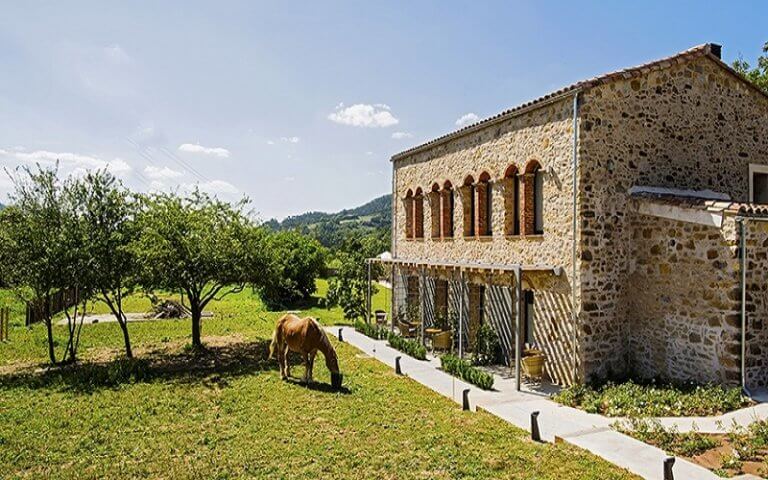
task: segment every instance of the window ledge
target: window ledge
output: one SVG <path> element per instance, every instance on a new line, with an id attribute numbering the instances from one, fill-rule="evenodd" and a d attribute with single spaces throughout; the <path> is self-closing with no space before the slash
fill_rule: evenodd
<path id="1" fill-rule="evenodd" d="M 513 234 L 508 234 L 504 236 L 508 240 L 520 240 L 524 238 L 522 235 L 517 234 L 511 235 Z"/>
<path id="2" fill-rule="evenodd" d="M 443 237 L 442 236 L 441 241 L 448 242 L 452 242 L 454 239 L 453 235 L 448 237 Z"/>
<path id="3" fill-rule="evenodd" d="M 530 235 L 527 235 L 523 236 L 523 238 L 533 240 L 543 240 L 544 238 L 544 234 L 534 234 Z"/>
<path id="4" fill-rule="evenodd" d="M 485 242 L 492 241 L 494 237 L 491 235 L 482 235 L 484 236 L 480 236 L 476 237 L 478 241 Z"/>
<path id="5" fill-rule="evenodd" d="M 466 241 L 472 241 L 476 240 L 477 237 L 473 236 L 466 235 L 462 238 Z"/>

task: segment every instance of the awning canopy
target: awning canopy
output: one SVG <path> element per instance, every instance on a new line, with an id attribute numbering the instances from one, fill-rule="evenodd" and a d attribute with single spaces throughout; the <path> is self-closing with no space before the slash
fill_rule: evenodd
<path id="1" fill-rule="evenodd" d="M 368 259 L 369 262 L 411 267 L 425 267 L 440 268 L 470 272 L 506 273 L 525 272 L 550 272 L 557 276 L 561 274 L 563 270 L 562 266 L 556 266 L 541 264 L 497 264 L 491 263 L 438 261 L 423 259 L 397 258 L 388 258 L 376 257 Z"/>

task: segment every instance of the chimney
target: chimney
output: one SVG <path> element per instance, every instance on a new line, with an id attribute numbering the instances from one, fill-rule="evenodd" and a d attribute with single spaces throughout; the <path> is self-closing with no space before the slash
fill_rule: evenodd
<path id="1" fill-rule="evenodd" d="M 710 43 L 712 44 L 709 44 L 711 54 L 715 56 L 719 59 L 721 59 L 722 46 L 718 44 Z"/>

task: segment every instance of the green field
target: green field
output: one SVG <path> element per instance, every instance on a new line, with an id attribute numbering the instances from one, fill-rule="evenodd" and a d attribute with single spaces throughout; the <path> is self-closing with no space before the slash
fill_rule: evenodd
<path id="1" fill-rule="evenodd" d="M 346 391 L 332 393 L 327 386 L 329 374 L 320 358 L 315 370 L 318 383 L 310 387 L 279 380 L 275 362 L 266 359 L 268 340 L 278 312 L 266 312 L 257 296 L 248 290 L 209 306 L 215 318 L 203 320 L 203 339 L 208 351 L 200 355 L 185 347 L 189 341 L 189 320 L 168 320 L 130 324 L 136 361 L 120 360 L 121 338 L 117 324 L 106 323 L 83 327 L 80 365 L 49 371 L 39 368 L 46 360 L 44 330 L 40 324 L 29 329 L 20 326 L 22 312 L 16 307 L 10 342 L 0 346 L 0 478 L 320 478 L 420 478 L 509 478 L 594 479 L 634 477 L 585 452 L 566 445 L 531 444 L 526 433 L 487 414 L 462 412 L 454 403 L 403 377 L 396 377 L 390 368 L 362 355 L 351 346 L 334 342 L 339 353 Z M 327 324 L 341 322 L 340 310 L 315 308 L 305 311 Z M 137 296 L 128 300 L 129 309 L 146 310 L 148 299 Z M 387 299 L 382 291 L 375 300 L 383 306 Z M 304 371 L 297 365 L 292 374 L 299 377 Z M 320 283 L 319 294 L 327 287 Z"/>

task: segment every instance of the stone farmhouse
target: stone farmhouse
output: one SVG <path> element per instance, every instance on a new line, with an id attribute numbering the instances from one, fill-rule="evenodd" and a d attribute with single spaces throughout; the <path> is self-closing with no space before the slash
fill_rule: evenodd
<path id="1" fill-rule="evenodd" d="M 660 60 L 582 81 L 393 156 L 393 255 L 380 260 L 393 274 L 393 310 L 397 318 L 423 318 L 420 329 L 449 321 L 457 349 L 464 355 L 475 347 L 482 325 L 489 325 L 499 336 L 505 363 L 518 367 L 524 346 L 534 346 L 546 352 L 546 373 L 553 382 L 561 384 L 623 375 L 736 385 L 755 390 L 768 383 L 768 97 L 720 60 L 721 46 L 705 44 Z"/>

